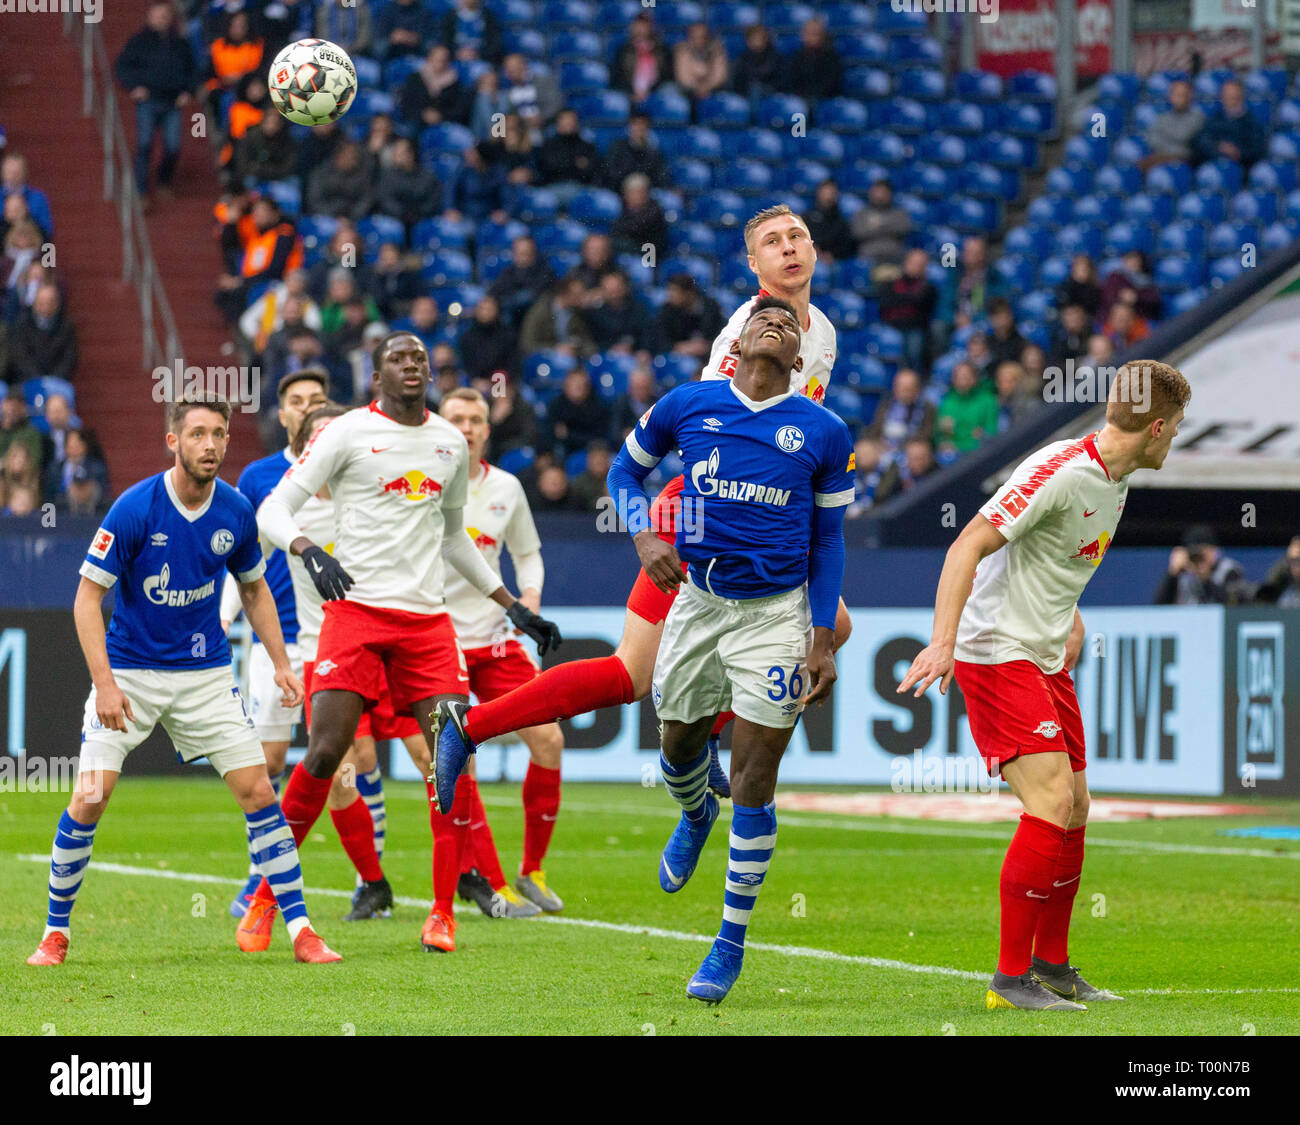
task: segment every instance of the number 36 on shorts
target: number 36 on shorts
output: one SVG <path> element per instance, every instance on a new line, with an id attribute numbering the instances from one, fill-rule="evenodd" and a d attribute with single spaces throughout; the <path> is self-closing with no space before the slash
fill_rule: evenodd
<path id="1" fill-rule="evenodd" d="M 772 666 L 766 674 L 767 678 L 772 681 L 772 685 L 766 693 L 771 700 L 778 702 L 786 698 L 787 694 L 792 701 L 801 698 L 804 686 L 804 680 L 800 664 L 796 664 L 790 672 L 787 679 L 785 669 L 780 666 Z"/>

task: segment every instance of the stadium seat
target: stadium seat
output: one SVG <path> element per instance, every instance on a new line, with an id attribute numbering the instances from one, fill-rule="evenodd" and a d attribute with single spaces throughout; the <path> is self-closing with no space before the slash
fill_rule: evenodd
<path id="1" fill-rule="evenodd" d="M 1125 212 L 1130 219 L 1152 223 L 1160 226 L 1170 223 L 1173 219 L 1175 206 L 1174 197 L 1167 195 L 1155 195 L 1144 192 L 1140 192 L 1127 197 L 1124 203 Z"/>
<path id="2" fill-rule="evenodd" d="M 379 247 L 386 242 L 392 242 L 403 248 L 406 247 L 405 225 L 398 219 L 386 215 L 378 214 L 368 216 L 357 223 L 357 229 L 363 240 L 365 253 L 368 259 L 372 254 L 377 254 Z"/>
<path id="3" fill-rule="evenodd" d="M 1204 228 L 1200 223 L 1185 221 L 1177 221 L 1161 227 L 1157 240 L 1156 251 L 1162 255 L 1181 255 L 1196 258 L 1203 256 L 1206 242 Z"/>
<path id="4" fill-rule="evenodd" d="M 469 220 L 464 218 L 452 220 L 438 215 L 418 221 L 414 226 L 411 233 L 411 249 L 418 251 L 431 251 L 445 249 L 467 250 L 474 232 L 474 224 Z"/>
<path id="5" fill-rule="evenodd" d="M 891 96 L 893 91 L 893 79 L 887 70 L 877 67 L 857 66 L 845 72 L 841 86 L 843 95 L 866 102 Z"/>
<path id="6" fill-rule="evenodd" d="M 1233 219 L 1261 223 L 1266 225 L 1276 220 L 1282 212 L 1281 200 L 1276 192 L 1270 191 L 1246 190 L 1238 193 L 1232 197 L 1229 206 L 1229 213 Z"/>
<path id="7" fill-rule="evenodd" d="M 347 116 L 354 121 L 360 118 L 367 118 L 380 114 L 394 116 L 396 108 L 394 98 L 389 94 L 379 89 L 367 89 L 362 85 L 355 95 Z"/>
<path id="8" fill-rule="evenodd" d="M 632 286 L 638 293 L 645 288 L 654 284 L 654 271 L 652 266 L 647 264 L 643 255 L 636 253 L 623 253 L 615 255 L 615 261 L 619 268 L 627 275 Z"/>
<path id="9" fill-rule="evenodd" d="M 921 101 L 942 101 L 947 95 L 946 83 L 942 71 L 920 68 L 909 68 L 900 72 L 898 78 L 897 94 Z M 837 46 L 841 43 L 837 37 Z"/>
<path id="10" fill-rule="evenodd" d="M 509 255 L 497 250 L 487 249 L 479 249 L 475 255 L 476 274 L 483 285 L 490 285 L 512 263 Z"/>
<path id="11" fill-rule="evenodd" d="M 837 330 L 856 330 L 864 325 L 866 318 L 866 301 L 859 294 L 848 289 L 831 290 L 817 304 Z"/>
<path id="12" fill-rule="evenodd" d="M 626 36 L 628 26 L 644 10 L 640 0 L 601 0 L 597 7 L 594 27 L 607 33 Z"/>
<path id="13" fill-rule="evenodd" d="M 703 223 L 686 221 L 675 224 L 670 230 L 669 235 L 668 250 L 670 254 L 692 254 L 704 257 L 723 257 L 720 241 L 713 227 Z"/>
<path id="14" fill-rule="evenodd" d="M 384 89 L 383 72 L 379 62 L 371 58 L 356 54 L 352 59 L 359 87 L 362 91 Z"/>
<path id="15" fill-rule="evenodd" d="M 1137 167 L 1112 164 L 1099 168 L 1093 180 L 1093 190 L 1126 196 L 1142 191 L 1143 183 L 1141 171 Z"/>
<path id="16" fill-rule="evenodd" d="M 1046 178 L 1044 186 L 1047 194 L 1078 197 L 1089 193 L 1093 188 L 1093 170 L 1085 165 L 1061 165 L 1051 169 Z"/>
<path id="17" fill-rule="evenodd" d="M 577 251 L 558 249 L 545 254 L 544 256 L 553 274 L 558 278 L 564 276 L 580 264 L 580 255 Z"/>
<path id="18" fill-rule="evenodd" d="M 556 31 L 568 28 L 579 29 L 588 29 L 594 24 L 596 17 L 594 5 L 584 0 L 545 0 L 541 5 L 539 25 L 551 31 Z"/>
<path id="19" fill-rule="evenodd" d="M 956 167 L 964 164 L 971 158 L 968 143 L 961 138 L 951 134 L 941 132 L 927 135 L 919 139 L 916 145 L 916 155 L 918 159 L 943 165 L 949 167 Z"/>
<path id="20" fill-rule="evenodd" d="M 1248 180 L 1251 190 L 1284 194 L 1296 188 L 1298 167 L 1296 159 L 1283 160 L 1272 159 L 1256 163 L 1252 168 Z"/>
<path id="21" fill-rule="evenodd" d="M 1054 102 L 1057 97 L 1057 86 L 1054 76 L 1038 71 L 1027 70 L 1011 75 L 1007 92 L 1013 97 L 1040 102 Z"/>
<path id="22" fill-rule="evenodd" d="M 382 71 L 382 84 L 384 88 L 394 93 L 399 91 L 407 78 L 419 68 L 423 61 L 422 57 L 418 55 L 405 55 L 394 58 L 383 64 Z"/>
<path id="23" fill-rule="evenodd" d="M 847 69 L 845 78 L 862 68 L 884 66 L 891 60 L 889 41 L 885 36 L 866 29 L 853 31 L 839 32 L 835 25 L 831 25 L 836 47 Z"/>
<path id="24" fill-rule="evenodd" d="M 1164 304 L 1169 316 L 1177 316 L 1201 304 L 1209 296 L 1209 291 L 1204 287 L 1200 286 L 1171 294 Z"/>
<path id="25" fill-rule="evenodd" d="M 1149 147 L 1141 137 L 1130 135 L 1117 139 L 1111 151 L 1111 158 L 1116 164 L 1128 166 L 1140 163 L 1149 153 Z"/>
<path id="26" fill-rule="evenodd" d="M 532 25 L 537 22 L 538 13 L 532 0 L 489 0 L 486 7 L 493 12 L 502 23 L 507 26 Z"/>
<path id="27" fill-rule="evenodd" d="M 1017 321 L 1035 321 L 1043 325 L 1055 316 L 1055 296 L 1046 290 L 1037 290 L 1025 294 L 1016 304 L 1015 309 Z"/>
<path id="28" fill-rule="evenodd" d="M 720 129 L 736 129 L 749 127 L 750 121 L 750 105 L 746 99 L 737 94 L 725 92 L 718 92 L 701 99 L 696 105 L 696 122 L 702 126 Z"/>
<path id="29" fill-rule="evenodd" d="M 1062 283 L 1069 275 L 1071 267 L 1071 256 L 1067 253 L 1058 253 L 1040 262 L 1038 269 L 1038 284 L 1045 287 L 1054 288 Z"/>
<path id="30" fill-rule="evenodd" d="M 720 134 L 713 130 L 702 126 L 683 130 L 680 136 L 675 138 L 676 143 L 674 155 L 685 156 L 717 162 L 723 159 L 723 147 Z"/>
<path id="31" fill-rule="evenodd" d="M 924 133 L 928 128 L 929 120 L 924 105 L 912 98 L 895 98 L 883 105 L 883 124 L 896 132 L 908 135 Z M 867 112 L 865 106 L 849 99 L 830 99 L 820 105 L 818 112 L 818 124 L 839 131 L 857 133 L 867 128 Z M 845 108 L 837 109 L 834 103 L 839 103 Z M 949 124 L 954 131 L 962 131 Z M 847 107 L 856 106 L 856 111 Z"/>
<path id="32" fill-rule="evenodd" d="M 714 3 L 709 6 L 707 17 L 710 24 L 716 32 L 742 32 L 749 27 L 762 21 L 762 14 L 758 5 L 750 3 Z"/>
<path id="33" fill-rule="evenodd" d="M 475 144 L 475 136 L 469 128 L 453 122 L 444 122 L 423 128 L 419 136 L 419 148 L 422 153 L 444 153 L 461 157 L 465 150 Z"/>
<path id="34" fill-rule="evenodd" d="M 1240 276 L 1244 269 L 1240 254 L 1223 256 L 1209 263 L 1208 275 L 1209 283 L 1212 288 L 1217 288 L 1234 280 Z"/>
<path id="35" fill-rule="evenodd" d="M 823 405 L 839 416 L 852 429 L 862 421 L 862 401 L 858 393 L 849 387 L 832 383 L 825 394 Z"/>
<path id="36" fill-rule="evenodd" d="M 1084 253 L 1095 259 L 1101 256 L 1103 245 L 1102 230 L 1079 223 L 1071 223 L 1060 228 L 1055 235 L 1056 246 L 1059 253 L 1069 255 Z"/>
<path id="37" fill-rule="evenodd" d="M 505 51 L 509 53 L 520 53 L 535 61 L 545 60 L 548 50 L 546 38 L 542 32 L 532 27 L 508 27 L 504 29 L 502 38 Z"/>
<path id="38" fill-rule="evenodd" d="M 715 181 L 720 188 L 746 195 L 766 194 L 772 190 L 774 179 L 772 170 L 769 165 L 756 160 L 741 157 L 724 163 L 719 167 Z"/>
<path id="39" fill-rule="evenodd" d="M 759 99 L 754 109 L 753 120 L 756 125 L 788 131 L 799 114 L 806 122 L 809 108 L 808 103 L 803 99 L 792 95 L 780 94 L 770 94 Z"/>
<path id="40" fill-rule="evenodd" d="M 587 188 L 577 193 L 571 200 L 567 208 L 569 218 L 602 233 L 607 233 L 610 227 L 622 212 L 622 204 L 619 195 L 611 190 L 599 188 Z"/>
<path id="41" fill-rule="evenodd" d="M 323 215 L 301 216 L 296 223 L 297 230 L 303 241 L 305 254 L 310 257 L 315 252 L 323 253 L 328 243 L 338 229 L 339 220 L 333 216 Z"/>
<path id="42" fill-rule="evenodd" d="M 1089 134 L 1072 136 L 1064 146 L 1063 159 L 1069 163 L 1094 167 L 1099 167 L 1109 159 L 1111 139 L 1107 136 L 1093 136 Z"/>
<path id="43" fill-rule="evenodd" d="M 1180 218 L 1203 223 L 1214 223 L 1223 221 L 1227 214 L 1227 202 L 1222 194 L 1205 192 L 1191 192 L 1178 198 L 1176 205 L 1176 215 Z"/>
<path id="44" fill-rule="evenodd" d="M 515 201 L 514 210 L 520 220 L 529 223 L 540 223 L 552 221 L 558 217 L 560 206 L 559 199 L 555 193 L 545 188 L 521 187 Z"/>
<path id="45" fill-rule="evenodd" d="M 915 36 L 891 41 L 891 53 L 895 62 L 903 66 L 914 66 L 919 65 L 937 68 L 943 64 L 943 51 L 941 45 L 935 40 L 926 36 Z"/>
<path id="46" fill-rule="evenodd" d="M 1180 255 L 1172 255 L 1159 258 L 1154 267 L 1153 277 L 1159 289 L 1163 291 L 1179 291 L 1199 286 L 1203 279 L 1203 259 Z"/>
<path id="47" fill-rule="evenodd" d="M 953 192 L 955 182 L 963 178 L 950 174 L 948 170 L 934 164 L 917 162 L 901 170 L 897 180 L 897 186 L 903 190 L 931 198 L 946 198 Z"/>
<path id="48" fill-rule="evenodd" d="M 879 392 L 889 390 L 890 374 L 882 360 L 869 352 L 865 351 L 849 355 L 835 366 L 837 379 L 842 375 L 844 384 L 860 391 L 868 391 Z"/>
<path id="49" fill-rule="evenodd" d="M 953 170 L 958 182 L 962 184 L 967 192 L 977 197 L 984 197 L 1010 204 L 1015 202 L 1021 195 L 1020 174 L 1011 170 L 1000 170 L 989 164 L 968 164 L 960 171 Z"/>
<path id="50" fill-rule="evenodd" d="M 296 219 L 301 211 L 302 200 L 301 187 L 298 180 L 277 180 L 258 185 L 260 190 L 274 200 L 288 217 Z"/>
<path id="51" fill-rule="evenodd" d="M 1038 262 L 1049 255 L 1052 249 L 1052 239 L 1049 229 L 1030 223 L 1011 228 L 1004 234 L 1003 253 L 1028 258 Z"/>
<path id="52" fill-rule="evenodd" d="M 479 59 L 458 60 L 453 64 L 460 78 L 461 84 L 470 89 L 476 89 L 482 76 L 492 69 L 491 64 L 485 60 Z M 538 60 L 534 60 L 533 64 L 535 69 L 545 69 L 545 64 Z"/>
<path id="53" fill-rule="evenodd" d="M 695 193 L 709 190 L 714 184 L 712 165 L 705 161 L 688 158 L 679 158 L 669 161 L 669 174 L 673 183 L 684 192 Z"/>
<path id="54" fill-rule="evenodd" d="M 1033 260 L 1005 252 L 993 262 L 991 270 L 995 277 L 999 278 L 1007 289 L 1014 293 L 1023 294 L 1032 289 L 1035 279 L 1035 268 Z"/>
<path id="55" fill-rule="evenodd" d="M 583 126 L 592 128 L 614 126 L 619 127 L 615 136 L 621 136 L 630 112 L 630 102 L 627 95 L 619 91 L 601 90 L 567 96 L 566 101 L 569 107 L 576 111 Z"/>
<path id="56" fill-rule="evenodd" d="M 1269 225 L 1260 235 L 1260 248 L 1265 252 L 1271 252 L 1288 246 L 1300 237 L 1300 222 L 1289 218 L 1284 218 Z"/>
<path id="57" fill-rule="evenodd" d="M 1155 233 L 1153 228 L 1146 224 L 1126 221 L 1121 221 L 1105 226 L 1103 252 L 1106 256 L 1121 256 L 1134 250 L 1149 254 L 1155 249 Z"/>
<path id="58" fill-rule="evenodd" d="M 588 232 L 581 224 L 570 219 L 558 219 L 534 229 L 533 233 L 539 252 L 544 254 L 556 251 L 578 251 Z"/>
<path id="59" fill-rule="evenodd" d="M 1036 105 L 1021 102 L 1002 105 L 1001 127 L 1004 131 L 1020 136 L 1039 137 L 1050 133 L 1052 128 L 1052 116 L 1049 105 Z"/>
<path id="60" fill-rule="evenodd" d="M 1003 88 L 1002 79 L 995 73 L 975 70 L 959 72 L 953 79 L 953 93 L 959 99 L 989 102 L 1001 101 Z"/>
<path id="61" fill-rule="evenodd" d="M 812 196 L 820 184 L 826 180 L 834 178 L 832 168 L 828 165 L 812 159 L 801 159 L 793 162 L 787 173 L 786 182 L 791 190 L 801 194 Z"/>
<path id="62" fill-rule="evenodd" d="M 737 151 L 743 154 L 748 159 L 780 164 L 787 156 L 782 139 L 783 135 L 790 141 L 804 142 L 808 139 L 792 136 L 788 128 L 779 132 L 764 128 L 753 127 L 745 129 L 735 140 Z"/>
<path id="63" fill-rule="evenodd" d="M 1146 175 L 1145 189 L 1148 193 L 1184 196 L 1191 190 L 1193 179 L 1191 166 L 1184 163 L 1169 163 L 1155 166 Z"/>
<path id="64" fill-rule="evenodd" d="M 33 414 L 43 413 L 46 400 L 52 395 L 63 395 L 68 401 L 70 407 L 75 409 L 76 401 L 75 390 L 68 380 L 55 376 L 47 375 L 30 378 L 23 381 L 22 390 L 29 412 Z"/>
<path id="65" fill-rule="evenodd" d="M 787 132 L 784 137 L 784 156 L 786 160 L 796 161 L 805 159 L 838 167 L 844 163 L 848 147 L 843 136 L 816 129 L 802 136 L 797 136 Z"/>
<path id="66" fill-rule="evenodd" d="M 689 274 L 701 289 L 710 289 L 714 284 L 715 264 L 711 259 L 693 255 L 685 255 L 666 258 L 657 266 L 657 275 L 661 284 L 666 284 L 668 279 L 676 274 L 683 273 Z"/>
<path id="67" fill-rule="evenodd" d="M 652 363 L 656 378 L 664 386 L 671 387 L 693 380 L 703 366 L 704 360 L 698 357 L 673 353 L 655 355 Z"/>
<path id="68" fill-rule="evenodd" d="M 981 159 L 992 164 L 996 167 L 1023 170 L 1031 170 L 1037 166 L 1037 146 L 1025 139 L 996 133 L 982 138 Z"/>
<path id="69" fill-rule="evenodd" d="M 1268 155 L 1271 161 L 1292 162 L 1300 159 L 1300 134 L 1279 132 L 1272 135 L 1269 140 Z"/>
<path id="70" fill-rule="evenodd" d="M 691 105 L 689 99 L 674 86 L 665 85 L 654 91 L 643 101 L 637 105 L 638 109 L 646 113 L 650 118 L 654 126 L 672 125 L 685 126 L 691 123 Z"/>
<path id="71" fill-rule="evenodd" d="M 689 217 L 694 221 L 731 227 L 743 224 L 749 214 L 743 197 L 732 191 L 716 189 L 694 198 L 688 208 Z"/>
<path id="72" fill-rule="evenodd" d="M 443 249 L 423 256 L 420 272 L 421 279 L 427 284 L 436 287 L 440 287 L 473 282 L 473 264 L 468 254 L 461 251 L 450 249 Z"/>
<path id="73" fill-rule="evenodd" d="M 1212 258 L 1218 258 L 1230 255 L 1241 255 L 1248 244 L 1258 246 L 1260 239 L 1260 228 L 1254 223 L 1241 221 L 1229 222 L 1218 223 L 1210 230 L 1206 244 L 1206 252 Z"/>
<path id="74" fill-rule="evenodd" d="M 1290 192 L 1286 197 L 1285 204 L 1285 211 L 1286 217 L 1294 219 L 1300 219 L 1300 190 Z"/>
<path id="75" fill-rule="evenodd" d="M 522 366 L 525 380 L 534 387 L 556 386 L 578 364 L 574 357 L 552 350 L 543 350 L 525 355 Z"/>
<path id="76" fill-rule="evenodd" d="M 653 188 L 650 193 L 652 198 L 658 202 L 667 222 L 671 225 L 679 220 L 684 212 L 686 203 L 685 196 L 681 193 L 671 189 Z"/>
<path id="77" fill-rule="evenodd" d="M 525 471 L 536 461 L 536 449 L 531 446 L 524 446 L 506 451 L 497 458 L 497 466 L 506 472 L 517 475 Z"/>
<path id="78" fill-rule="evenodd" d="M 1107 225 L 1113 223 L 1119 222 L 1126 211 L 1126 202 L 1123 197 L 1104 193 L 1096 193 L 1083 196 L 1074 201 L 1073 212 L 1073 221 Z"/>
<path id="79" fill-rule="evenodd" d="M 610 84 L 608 68 L 603 63 L 588 61 L 567 61 L 560 65 L 559 85 L 562 92 L 566 95 L 594 92 L 608 89 Z M 562 0 L 562 2 L 576 2 L 576 0 Z"/>
<path id="80" fill-rule="evenodd" d="M 1224 192 L 1230 195 L 1240 190 L 1244 179 L 1240 163 L 1224 158 L 1220 158 L 1203 164 L 1197 168 L 1194 179 L 1197 189 Z"/>

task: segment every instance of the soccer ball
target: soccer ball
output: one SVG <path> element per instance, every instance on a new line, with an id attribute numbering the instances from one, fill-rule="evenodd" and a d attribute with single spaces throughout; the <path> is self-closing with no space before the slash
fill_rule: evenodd
<path id="1" fill-rule="evenodd" d="M 309 38 L 290 43 L 275 58 L 268 75 L 268 85 L 271 101 L 279 112 L 290 121 L 307 126 L 323 125 L 339 119 L 352 104 L 358 85 L 356 71 L 347 53 L 335 44 L 321 39 Z"/>

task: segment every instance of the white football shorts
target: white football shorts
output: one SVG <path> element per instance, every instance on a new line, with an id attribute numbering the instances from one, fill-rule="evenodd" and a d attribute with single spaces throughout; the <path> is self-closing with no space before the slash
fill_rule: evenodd
<path id="1" fill-rule="evenodd" d="M 114 679 L 130 703 L 134 720 L 125 732 L 106 729 L 96 713 L 96 691 L 92 685 L 84 713 L 79 773 L 106 770 L 120 773 L 126 756 L 152 733 L 160 722 L 172 740 L 180 760 L 187 762 L 206 756 L 220 775 L 242 767 L 259 765 L 265 768 L 265 755 L 229 665 L 210 669 L 170 671 L 147 669 L 113 669 Z"/>
<path id="2" fill-rule="evenodd" d="M 660 721 L 692 722 L 727 709 L 752 722 L 769 728 L 786 729 L 794 725 L 809 687 L 806 661 L 812 642 L 811 612 L 805 586 L 764 598 L 736 600 L 718 597 L 693 585 L 688 578 L 683 581 L 666 620 L 654 671 L 652 696 Z"/>
<path id="3" fill-rule="evenodd" d="M 261 742 L 290 742 L 294 725 L 302 720 L 302 706 L 287 708 L 282 705 L 282 692 L 274 680 L 274 667 L 268 652 L 261 643 L 254 643 L 250 650 L 248 674 L 250 713 Z M 298 644 L 291 643 L 285 645 L 293 673 L 301 680 L 303 672 L 303 664 Z"/>

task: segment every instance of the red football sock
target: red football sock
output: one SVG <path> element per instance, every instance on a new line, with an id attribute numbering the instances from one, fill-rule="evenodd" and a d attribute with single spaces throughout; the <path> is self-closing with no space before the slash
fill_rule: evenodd
<path id="1" fill-rule="evenodd" d="M 1034 938 L 1034 956 L 1054 964 L 1068 964 L 1068 933 L 1072 909 L 1079 885 L 1084 856 L 1084 838 L 1086 826 L 1065 830 L 1064 843 L 1054 872 L 1050 899 L 1042 906 Z"/>
<path id="2" fill-rule="evenodd" d="M 295 844 L 299 847 L 325 807 L 333 778 L 315 778 L 300 761 L 295 767 L 284 787 L 280 800 L 281 810 L 291 830 Z M 264 877 L 253 896 L 266 902 L 274 902 L 274 897 Z"/>
<path id="3" fill-rule="evenodd" d="M 430 821 L 434 839 L 433 846 L 432 867 L 435 910 L 449 914 L 453 912 L 453 903 L 461 867 L 461 860 L 468 841 L 471 816 L 470 790 L 465 783 L 474 780 L 465 775 L 458 780 L 451 810 L 446 814 L 439 813 L 431 801 L 435 788 L 433 783 L 426 783 L 430 794 Z"/>
<path id="4" fill-rule="evenodd" d="M 358 794 L 355 800 L 344 809 L 330 809 L 330 815 L 345 851 L 363 880 L 367 882 L 374 882 L 382 879 L 383 875 L 374 842 L 374 824 L 365 801 Z"/>
<path id="5" fill-rule="evenodd" d="M 1001 916 L 1001 938 L 998 970 L 1006 975 L 1019 976 L 1029 971 L 1035 932 L 1043 904 L 1050 898 L 1053 877 L 1064 842 L 1065 830 L 1043 819 L 1024 813 L 1006 854 L 1000 880 Z"/>
<path id="6" fill-rule="evenodd" d="M 501 868 L 497 851 L 476 780 L 472 777 L 465 778 L 470 792 L 470 807 L 469 844 L 464 850 L 461 865 L 461 874 L 476 868 L 495 890 L 501 890 L 507 883 Z"/>
<path id="7" fill-rule="evenodd" d="M 522 798 L 525 814 L 525 829 L 523 855 L 520 874 L 525 875 L 540 869 L 549 846 L 560 804 L 561 770 L 543 767 L 530 761 L 522 789 Z"/>
<path id="8" fill-rule="evenodd" d="M 525 684 L 489 702 L 474 705 L 466 716 L 466 732 L 472 741 L 479 743 L 506 733 L 571 717 L 605 707 L 634 702 L 633 686 L 626 669 L 619 657 L 612 655 L 608 657 L 569 662 L 553 666 Z"/>
<path id="9" fill-rule="evenodd" d="M 711 731 L 711 737 L 716 737 L 720 735 L 725 726 L 735 718 L 735 713 L 732 711 L 724 711 L 719 714 Z"/>

